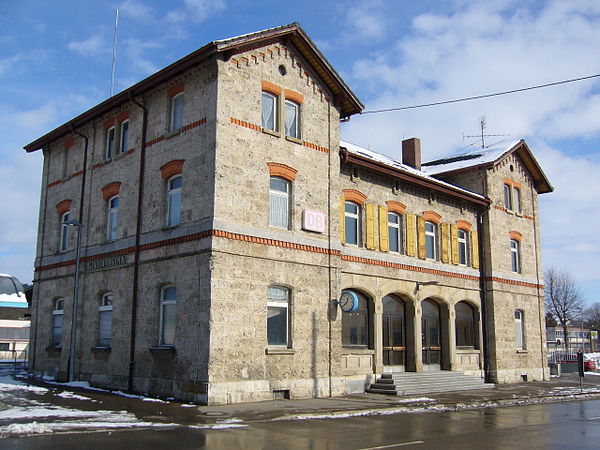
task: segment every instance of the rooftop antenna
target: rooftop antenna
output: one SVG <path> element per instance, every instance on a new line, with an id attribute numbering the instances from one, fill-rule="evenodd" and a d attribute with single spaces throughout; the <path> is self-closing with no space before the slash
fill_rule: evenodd
<path id="1" fill-rule="evenodd" d="M 466 138 L 471 138 L 476 137 L 481 139 L 481 148 L 484 149 L 485 147 L 485 137 L 490 137 L 509 136 L 509 134 L 485 134 L 485 130 L 487 127 L 487 120 L 485 114 L 479 118 L 480 134 L 476 135 L 463 135 L 463 140 Z"/>
<path id="2" fill-rule="evenodd" d="M 110 97 L 114 96 L 113 95 L 114 89 L 115 74 L 116 64 L 116 49 L 117 39 L 118 25 L 119 11 L 120 10 L 116 9 L 115 23 L 114 32 L 113 42 L 112 61 L 111 79 L 110 90 Z"/>

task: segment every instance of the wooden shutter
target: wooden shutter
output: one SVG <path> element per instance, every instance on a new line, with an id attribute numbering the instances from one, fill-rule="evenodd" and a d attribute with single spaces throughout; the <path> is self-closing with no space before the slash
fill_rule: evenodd
<path id="1" fill-rule="evenodd" d="M 470 242 L 472 254 L 472 266 L 475 268 L 479 268 L 479 251 L 478 232 L 476 231 L 471 231 L 470 236 Z"/>
<path id="2" fill-rule="evenodd" d="M 425 228 L 425 219 L 421 216 L 417 216 L 417 220 L 418 242 L 418 256 L 421 260 L 426 258 L 426 251 Z"/>
<path id="3" fill-rule="evenodd" d="M 456 265 L 459 264 L 458 242 L 458 230 L 456 226 L 457 225 L 451 225 L 451 235 L 452 257 L 452 263 Z"/>
<path id="4" fill-rule="evenodd" d="M 415 229 L 415 214 L 406 214 L 406 254 L 409 256 L 415 256 L 415 238 L 416 234 Z"/>
<path id="5" fill-rule="evenodd" d="M 380 251 L 389 251 L 389 244 L 388 223 L 388 209 L 382 206 L 379 206 L 379 229 Z"/>
<path id="6" fill-rule="evenodd" d="M 441 260 L 444 264 L 449 262 L 449 238 L 448 234 L 449 228 L 449 223 L 442 223 L 440 228 L 441 228 Z"/>
<path id="7" fill-rule="evenodd" d="M 375 219 L 375 204 L 365 204 L 366 218 L 366 248 L 373 250 L 376 248 Z"/>
<path id="8" fill-rule="evenodd" d="M 342 195 L 340 203 L 340 239 L 342 244 L 345 244 L 345 199 Z"/>

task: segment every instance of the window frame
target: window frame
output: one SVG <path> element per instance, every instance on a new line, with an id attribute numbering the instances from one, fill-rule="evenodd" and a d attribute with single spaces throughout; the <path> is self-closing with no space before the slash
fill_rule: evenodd
<path id="1" fill-rule="evenodd" d="M 301 139 L 300 130 L 301 108 L 299 103 L 289 99 L 284 99 L 284 123 L 285 135 L 293 139 Z M 295 134 L 291 134 L 288 129 L 288 106 L 292 107 L 295 112 L 295 126 L 293 130 Z"/>
<path id="2" fill-rule="evenodd" d="M 525 316 L 524 311 L 520 309 L 516 309 L 514 312 L 515 322 L 515 341 L 517 350 L 526 350 L 527 346 L 526 345 L 525 320 Z"/>
<path id="3" fill-rule="evenodd" d="M 102 295 L 98 309 L 98 324 L 97 347 L 107 348 L 111 348 L 112 332 L 112 315 L 114 300 L 114 294 L 111 292 L 107 292 Z M 107 336 L 103 336 L 102 323 L 102 317 L 104 317 L 109 315 L 110 331 Z"/>
<path id="4" fill-rule="evenodd" d="M 425 221 L 424 227 L 425 241 L 425 250 L 426 259 L 434 260 L 438 260 L 439 257 L 438 244 L 439 229 L 438 224 L 432 221 Z M 432 255 L 430 255 L 429 249 L 428 242 L 431 242 Z M 427 230 L 429 224 L 432 228 L 431 232 Z"/>
<path id="5" fill-rule="evenodd" d="M 362 206 L 355 202 L 348 200 L 344 200 L 344 230 L 345 234 L 344 239 L 345 244 L 360 247 L 362 244 L 362 238 L 361 234 L 362 226 Z M 349 239 L 349 230 L 353 229 L 356 233 L 356 242 L 351 242 Z M 356 208 L 356 213 L 349 212 L 346 208 L 350 205 Z M 355 221 L 355 227 L 349 227 L 348 220 Z"/>
<path id="6" fill-rule="evenodd" d="M 184 119 L 184 115 L 185 101 L 184 92 L 180 92 L 169 97 L 169 132 L 175 132 L 179 131 L 183 127 Z"/>
<path id="7" fill-rule="evenodd" d="M 113 158 L 116 154 L 117 134 L 116 125 L 113 125 L 106 129 L 105 148 L 105 159 L 108 160 Z"/>
<path id="8" fill-rule="evenodd" d="M 512 189 L 512 185 L 511 185 L 507 183 L 503 183 L 503 205 L 507 210 L 512 211 L 513 209 Z"/>
<path id="9" fill-rule="evenodd" d="M 372 317 L 372 307 L 370 299 L 360 292 L 355 290 L 350 290 L 358 296 L 359 300 L 359 306 L 356 311 L 349 313 L 342 313 L 341 324 L 341 345 L 346 348 L 365 349 L 372 349 L 373 345 L 372 330 L 373 326 Z M 346 337 L 350 338 L 352 333 L 345 333 L 345 329 L 348 327 L 350 318 L 359 314 L 362 315 L 364 319 L 364 323 L 361 318 L 361 325 L 364 324 L 365 330 L 364 336 L 365 342 L 363 343 L 357 343 L 345 342 Z"/>
<path id="10" fill-rule="evenodd" d="M 516 213 L 521 214 L 522 212 L 522 192 L 520 188 L 516 186 L 513 186 L 512 195 L 513 193 L 512 203 L 513 209 Z"/>
<path id="11" fill-rule="evenodd" d="M 267 289 L 267 300 L 266 304 L 267 320 L 266 328 L 267 340 L 267 344 L 269 348 L 291 348 L 291 325 L 290 315 L 291 310 L 290 306 L 291 300 L 291 289 L 285 286 L 279 285 L 270 285 Z M 283 310 L 285 318 L 285 330 L 284 332 L 285 336 L 284 343 L 273 343 L 270 341 L 269 315 L 269 310 L 275 310 L 273 309 Z M 271 298 L 271 290 L 276 290 L 285 293 L 285 300 Z"/>
<path id="12" fill-rule="evenodd" d="M 515 239 L 510 239 L 510 244 L 511 266 L 511 271 L 514 273 L 522 273 L 521 260 L 520 242 Z"/>
<path id="13" fill-rule="evenodd" d="M 177 298 L 177 290 L 176 285 L 170 284 L 162 287 L 160 291 L 159 312 L 159 338 L 158 342 L 160 347 L 174 347 L 175 339 L 177 328 L 176 326 L 177 322 L 176 312 Z M 173 326 L 174 330 L 173 335 L 173 342 L 170 343 L 165 341 L 165 309 L 170 306 L 173 306 L 175 309 L 174 322 Z M 165 297 L 166 291 L 172 288 L 175 289 L 175 299 L 166 299 Z"/>
<path id="14" fill-rule="evenodd" d="M 457 244 L 458 260 L 458 264 L 464 266 L 470 266 L 469 255 L 469 233 L 462 229 L 457 229 Z M 460 262 L 462 258 L 465 262 Z"/>
<path id="15" fill-rule="evenodd" d="M 477 310 L 473 305 L 466 301 L 463 300 L 456 303 L 454 307 L 455 313 L 455 344 L 457 348 L 464 349 L 478 349 L 478 329 Z M 460 336 L 459 329 L 463 328 L 470 332 L 471 343 L 469 345 L 469 333 L 467 332 L 465 342 L 459 343 Z M 463 317 L 463 312 L 458 311 L 461 306 L 468 308 L 468 314 Z"/>
<path id="16" fill-rule="evenodd" d="M 61 298 L 56 298 L 53 302 L 52 319 L 52 323 L 51 346 L 54 348 L 61 348 L 62 346 L 63 331 L 64 325 L 64 298 L 60 297 Z M 60 335 L 58 339 L 56 337 L 57 335 L 55 331 L 56 329 L 60 329 Z M 58 315 L 61 319 L 60 326 L 56 325 Z"/>
<path id="17" fill-rule="evenodd" d="M 69 250 L 70 225 L 66 224 L 70 219 L 71 210 L 68 210 L 60 215 L 60 222 L 61 226 L 60 231 L 60 235 L 59 250 L 61 253 L 65 252 Z"/>
<path id="18" fill-rule="evenodd" d="M 388 235 L 389 251 L 400 254 L 404 254 L 403 235 L 403 216 L 396 212 L 392 211 L 388 211 Z M 396 250 L 392 249 L 392 241 L 391 236 L 393 235 L 397 237 L 397 241 L 398 247 Z M 396 217 L 397 222 L 390 222 L 390 216 Z"/>
<path id="19" fill-rule="evenodd" d="M 279 96 L 268 91 L 262 90 L 261 93 L 261 126 L 263 131 L 269 131 L 275 133 L 279 133 Z M 264 114 L 265 98 L 272 99 L 272 105 L 271 112 L 273 123 L 273 128 L 269 127 L 265 120 Z"/>
<path id="20" fill-rule="evenodd" d="M 119 123 L 119 144 L 117 150 L 117 154 L 123 153 L 128 150 L 129 132 L 129 126 L 130 122 L 129 119 L 125 119 Z"/>
<path id="21" fill-rule="evenodd" d="M 277 176 L 270 176 L 269 181 L 269 225 L 276 228 L 289 230 L 291 222 L 291 202 L 292 182 L 285 178 Z M 274 218 L 275 198 L 285 199 L 285 225 L 276 224 Z M 272 181 L 280 181 L 284 183 L 286 188 L 285 192 L 272 187 Z"/>
<path id="22" fill-rule="evenodd" d="M 107 199 L 107 208 L 106 237 L 107 241 L 115 241 L 118 237 L 118 223 L 119 203 L 120 201 L 119 194 L 117 194 Z M 112 225 L 112 219 L 114 216 L 114 228 Z M 116 206 L 111 206 L 116 199 Z"/>
<path id="23" fill-rule="evenodd" d="M 183 178 L 180 173 L 172 176 L 167 179 L 166 208 L 166 227 L 173 227 L 177 226 L 181 224 L 182 201 L 183 197 L 182 194 L 183 182 Z M 171 215 L 174 203 L 172 200 L 177 194 L 179 199 L 178 204 L 178 212 L 177 216 L 176 221 L 172 221 Z M 171 187 L 171 184 L 177 179 L 181 179 L 181 185 L 178 187 Z"/>

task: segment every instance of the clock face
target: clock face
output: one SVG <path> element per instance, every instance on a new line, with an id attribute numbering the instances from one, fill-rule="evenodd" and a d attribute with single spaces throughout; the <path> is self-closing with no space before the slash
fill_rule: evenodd
<path id="1" fill-rule="evenodd" d="M 358 307 L 358 298 L 356 294 L 352 292 L 346 291 L 341 294 L 339 301 L 340 308 L 345 312 L 350 312 L 355 311 Z"/>

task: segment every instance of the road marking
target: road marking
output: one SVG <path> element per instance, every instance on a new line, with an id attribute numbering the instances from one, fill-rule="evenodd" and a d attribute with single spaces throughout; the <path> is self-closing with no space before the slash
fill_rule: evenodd
<path id="1" fill-rule="evenodd" d="M 599 417 L 592 417 L 586 418 L 589 420 L 596 420 L 600 419 L 600 415 Z"/>
<path id="2" fill-rule="evenodd" d="M 408 445 L 424 444 L 424 441 L 419 440 L 419 441 L 406 442 L 382 446 L 371 447 L 359 449 L 360 450 L 372 450 L 385 449 L 397 447 L 410 446 Z"/>

